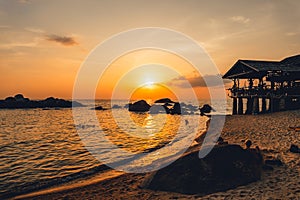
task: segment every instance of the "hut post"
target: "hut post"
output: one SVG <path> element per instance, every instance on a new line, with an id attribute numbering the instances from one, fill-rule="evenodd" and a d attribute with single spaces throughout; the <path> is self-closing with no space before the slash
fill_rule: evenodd
<path id="1" fill-rule="evenodd" d="M 274 100 L 272 95 L 269 100 L 269 112 L 272 112 L 270 113 L 274 112 Z"/>
<path id="2" fill-rule="evenodd" d="M 261 112 L 264 113 L 266 112 L 266 98 L 264 97 L 262 97 L 262 108 Z"/>
<path id="3" fill-rule="evenodd" d="M 284 98 L 280 98 L 278 101 L 278 104 L 279 110 L 286 110 L 286 98 L 282 97 Z"/>
<path id="4" fill-rule="evenodd" d="M 278 98 L 273 98 L 273 106 L 272 111 L 275 112 L 279 111 L 281 109 L 279 107 L 280 103 L 280 99 Z"/>
<path id="5" fill-rule="evenodd" d="M 253 100 L 253 112 L 254 114 L 258 114 L 259 112 L 259 98 L 258 97 L 254 97 Z"/>
<path id="6" fill-rule="evenodd" d="M 233 102 L 232 115 L 236 115 L 237 113 L 237 98 L 235 97 L 233 97 Z"/>
<path id="7" fill-rule="evenodd" d="M 253 99 L 251 96 L 247 98 L 247 107 L 245 115 L 246 114 L 252 114 L 253 110 Z"/>
<path id="8" fill-rule="evenodd" d="M 244 98 L 240 97 L 238 99 L 238 114 L 241 115 L 243 114 L 243 99 Z"/>

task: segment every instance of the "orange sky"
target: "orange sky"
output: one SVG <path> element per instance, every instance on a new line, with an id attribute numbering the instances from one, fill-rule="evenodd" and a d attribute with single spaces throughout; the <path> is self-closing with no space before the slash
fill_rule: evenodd
<path id="1" fill-rule="evenodd" d="M 175 80 L 181 75 L 188 78 L 191 77 L 200 77 L 199 73 L 195 72 L 195 68 L 186 60 L 174 54 L 159 50 L 148 50 L 140 50 L 129 53 L 120 57 L 111 64 L 99 80 L 96 95 L 97 98 L 108 98 L 112 97 L 113 92 L 118 93 L 114 97 L 121 99 L 125 99 L 129 98 L 134 99 L 150 98 L 150 96 L 153 100 L 166 97 L 176 98 L 176 95 L 184 95 L 186 88 L 178 86 L 179 82 Z M 208 98 L 207 87 L 198 87 L 193 90 L 198 93 L 198 98 Z"/>
<path id="2" fill-rule="evenodd" d="M 237 59 L 258 59 L 279 60 L 290 55 L 299 54 L 300 40 L 300 1 L 282 0 L 263 1 L 259 0 L 248 1 L 230 0 L 226 1 L 178 0 L 153 1 L 137 0 L 112 1 L 108 0 L 99 1 L 93 0 L 85 2 L 81 1 L 65 1 L 10 0 L 12 1 L 0 1 L 0 99 L 22 92 L 27 97 L 34 99 L 44 98 L 50 96 L 65 98 L 72 98 L 73 85 L 79 68 L 94 47 L 111 36 L 120 32 L 135 28 L 150 27 L 159 27 L 171 29 L 182 33 L 192 38 L 206 50 L 222 74 L 232 66 Z M 172 85 L 175 91 L 185 94 L 186 87 L 180 82 L 182 76 L 188 79 L 201 98 L 208 98 L 207 90 L 200 80 L 196 81 L 199 74 L 195 74 L 193 67 L 180 58 L 165 52 L 147 51 L 142 51 L 120 56 L 108 69 L 105 76 L 101 77 L 96 95 L 97 98 L 110 98 L 113 88 L 118 81 L 122 82 L 120 89 L 126 93 L 131 93 L 148 82 L 156 82 L 161 84 Z M 122 98 L 125 94 L 120 92 L 118 97 Z M 156 72 L 150 76 L 151 70 Z M 173 73 L 175 69 L 179 74 Z M 146 65 L 151 67 L 145 69 Z M 207 74 L 212 76 L 216 74 Z"/>

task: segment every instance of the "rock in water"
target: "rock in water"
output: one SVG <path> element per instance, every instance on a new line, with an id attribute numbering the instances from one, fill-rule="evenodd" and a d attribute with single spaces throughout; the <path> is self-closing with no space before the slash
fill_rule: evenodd
<path id="1" fill-rule="evenodd" d="M 141 101 L 138 101 L 132 104 L 129 104 L 129 111 L 136 112 L 148 112 L 151 106 L 144 100 L 139 100 Z"/>
<path id="2" fill-rule="evenodd" d="M 176 114 L 180 115 L 181 113 L 181 108 L 180 103 L 176 102 L 172 108 L 170 110 L 170 114 Z"/>
<path id="3" fill-rule="evenodd" d="M 153 103 L 176 103 L 171 100 L 172 99 L 167 98 L 164 98 L 157 100 Z"/>
<path id="4" fill-rule="evenodd" d="M 101 107 L 103 106 L 97 106 L 93 109 L 98 110 L 106 110 L 108 109 Z"/>
<path id="5" fill-rule="evenodd" d="M 200 113 L 202 116 L 206 114 L 206 113 L 210 113 L 213 109 L 209 104 L 204 104 L 200 109 Z"/>
<path id="6" fill-rule="evenodd" d="M 198 159 L 199 152 L 195 151 L 180 158 L 170 165 L 154 173 L 147 185 L 146 188 L 154 190 L 168 191 L 189 194 L 208 194 L 220 191 L 224 191 L 238 186 L 247 184 L 261 179 L 262 164 L 261 155 L 258 153 L 244 149 L 238 145 L 215 146 L 210 153 L 204 159 Z"/>

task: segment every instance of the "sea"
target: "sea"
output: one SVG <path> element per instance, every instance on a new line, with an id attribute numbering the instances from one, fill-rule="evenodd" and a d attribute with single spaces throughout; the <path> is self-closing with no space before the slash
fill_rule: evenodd
<path id="1" fill-rule="evenodd" d="M 154 115 L 147 113 L 133 113 L 129 112 L 125 105 L 129 102 L 125 100 L 96 100 L 95 102 L 91 100 L 83 100 L 85 107 L 81 107 L 73 108 L 79 113 L 84 113 L 91 110 L 96 104 L 108 109 L 95 111 L 99 123 L 95 126 L 87 126 L 87 124 L 79 123 L 74 120 L 74 111 L 70 108 L 58 109 L 0 109 L 0 199 L 26 193 L 64 183 L 81 178 L 84 178 L 108 169 L 107 164 L 116 163 L 115 151 L 108 148 L 104 151 L 102 147 L 101 158 L 92 151 L 106 144 L 99 139 L 95 139 L 95 135 L 88 137 L 92 132 L 100 127 L 105 138 L 123 151 L 129 152 L 130 155 L 140 154 L 145 155 L 150 152 L 154 152 L 167 145 L 177 145 L 173 141 L 176 136 L 180 122 L 184 119 L 185 125 L 180 130 L 184 132 L 187 131 L 188 123 L 194 121 L 199 122 L 198 134 L 205 132 L 207 117 L 200 117 L 199 112 L 190 112 L 186 115 L 172 115 L 160 114 Z M 175 152 L 167 152 L 155 153 L 154 157 L 149 158 L 149 164 L 154 161 L 170 155 Z M 135 161 L 135 165 L 144 164 L 148 157 L 141 156 Z M 231 114 L 231 102 L 228 101 L 226 114 Z M 118 162 L 129 158 L 125 156 L 118 156 Z M 211 102 L 203 100 L 199 105 Z M 85 133 L 79 132 L 86 129 Z M 177 138 L 178 143 L 182 138 Z M 186 101 L 186 105 L 192 104 Z"/>

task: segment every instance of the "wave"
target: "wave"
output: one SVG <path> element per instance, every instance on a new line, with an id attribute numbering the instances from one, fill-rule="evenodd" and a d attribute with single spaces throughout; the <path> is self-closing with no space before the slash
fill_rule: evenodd
<path id="1" fill-rule="evenodd" d="M 41 179 L 35 182 L 27 182 L 22 185 L 17 186 L 15 187 L 11 187 L 10 190 L 2 193 L 0 193 L 0 199 L 5 199 L 14 197 L 20 195 L 33 192 L 39 190 L 48 188 L 54 186 L 66 183 L 77 179 L 84 178 L 91 176 L 97 173 L 106 171 L 107 170 L 111 169 L 111 168 L 103 164 L 98 166 L 97 166 L 78 172 L 68 175 L 62 177 L 47 179 Z"/>

